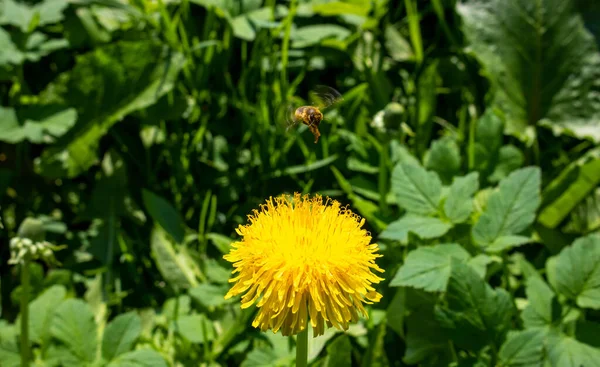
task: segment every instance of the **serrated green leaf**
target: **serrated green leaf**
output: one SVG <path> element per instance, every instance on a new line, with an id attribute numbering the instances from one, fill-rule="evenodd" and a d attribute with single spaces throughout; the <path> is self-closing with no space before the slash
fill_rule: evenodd
<path id="1" fill-rule="evenodd" d="M 429 247 L 421 247 L 410 252 L 406 258 L 404 263 L 390 282 L 390 286 L 406 286 L 418 288 L 431 292 L 438 292 L 445 291 L 450 276 L 451 268 L 451 259 L 455 258 L 466 262 L 471 257 L 469 253 L 458 244 L 442 244 Z"/>
<path id="2" fill-rule="evenodd" d="M 47 346 L 50 340 L 50 332 L 52 319 L 55 311 L 58 306 L 66 297 L 66 288 L 60 285 L 55 285 L 46 290 L 32 302 L 29 304 L 29 324 L 30 340 L 34 341 L 42 345 Z"/>
<path id="3" fill-rule="evenodd" d="M 168 367 L 168 365 L 162 356 L 157 351 L 146 349 L 141 349 L 133 351 L 121 355 L 107 365 L 107 367 Z"/>
<path id="4" fill-rule="evenodd" d="M 31 6 L 26 3 L 13 0 L 5 0 L 0 9 L 0 24 L 8 24 L 16 26 L 26 33 L 34 29 L 38 26 L 60 22 L 64 18 L 63 13 L 68 5 L 68 0 L 45 0 Z"/>
<path id="5" fill-rule="evenodd" d="M 437 172 L 443 183 L 450 183 L 452 179 L 460 170 L 461 162 L 460 150 L 455 140 L 448 137 L 443 137 L 443 138 L 433 141 L 430 148 L 425 157 L 425 167 L 430 170 Z"/>
<path id="6" fill-rule="evenodd" d="M 436 305 L 436 318 L 447 331 L 457 346 L 472 350 L 478 350 L 489 344 L 500 345 L 510 324 L 514 308 L 510 295 L 503 289 L 499 288 L 494 290 L 468 265 L 461 260 L 451 258 L 451 273 L 446 292 L 446 305 Z"/>
<path id="7" fill-rule="evenodd" d="M 498 160 L 494 169 L 492 173 L 489 178 L 489 182 L 497 182 L 508 176 L 512 172 L 522 166 L 525 160 L 524 154 L 522 153 L 520 149 L 513 145 L 508 144 L 501 147 L 498 154 Z"/>
<path id="8" fill-rule="evenodd" d="M 507 338 L 500 349 L 499 354 L 499 358 L 503 366 L 512 367 L 544 367 L 544 346 L 547 330 L 542 328 L 536 328 L 522 331 L 512 331 L 508 333 Z"/>
<path id="9" fill-rule="evenodd" d="M 87 303 L 79 299 L 68 299 L 61 303 L 55 311 L 51 323 L 51 335 L 62 342 L 69 350 L 75 356 L 82 362 L 91 362 L 96 359 L 96 355 L 98 342 L 97 337 L 97 327 L 95 322 L 94 315 Z"/>
<path id="10" fill-rule="evenodd" d="M 176 332 L 191 343 L 202 343 L 209 342 L 215 339 L 216 334 L 212 323 L 204 314 L 196 314 L 192 315 L 187 315 L 179 317 L 176 321 L 172 321 L 172 326 Z"/>
<path id="11" fill-rule="evenodd" d="M 513 235 L 509 235 L 505 236 L 501 236 L 497 238 L 491 245 L 485 247 L 485 251 L 491 253 L 497 253 L 516 247 L 529 243 L 534 242 L 531 238 L 523 236 Z"/>
<path id="12" fill-rule="evenodd" d="M 141 320 L 137 313 L 133 311 L 118 316 L 108 324 L 104 331 L 102 343 L 102 354 L 103 358 L 109 361 L 131 350 L 141 333 Z"/>
<path id="13" fill-rule="evenodd" d="M 426 217 L 408 214 L 398 220 L 389 224 L 385 230 L 378 237 L 382 239 L 401 241 L 403 243 L 407 243 L 409 231 L 410 232 L 414 233 L 422 239 L 431 239 L 443 236 L 453 226 L 450 224 L 445 222 L 440 219 L 432 217 Z"/>
<path id="14" fill-rule="evenodd" d="M 555 295 L 547 284 L 539 277 L 530 277 L 526 283 L 526 292 L 528 303 L 527 307 L 522 312 L 521 317 L 526 328 L 533 328 L 550 326 L 555 319 L 560 316 L 560 306 L 557 302 Z"/>
<path id="15" fill-rule="evenodd" d="M 100 140 L 112 126 L 131 113 L 152 105 L 173 88 L 179 72 L 185 62 L 181 54 L 171 52 L 159 43 L 149 41 L 139 42 L 122 41 L 96 48 L 92 52 L 79 56 L 74 68 L 58 76 L 40 95 L 42 102 L 70 106 L 77 109 L 78 120 L 75 126 L 58 142 L 43 152 L 42 157 L 36 167 L 39 173 L 49 178 L 74 177 L 84 172 L 97 162 L 97 150 Z"/>
<path id="16" fill-rule="evenodd" d="M 398 163 L 393 170 L 391 179 L 392 185 L 391 190 L 396 196 L 401 207 L 412 213 L 427 215 L 438 213 L 438 207 L 441 196 L 442 187 L 441 182 L 437 174 L 426 170 L 421 166 L 409 163 Z"/>
<path id="17" fill-rule="evenodd" d="M 449 188 L 448 194 L 444 204 L 444 211 L 446 216 L 454 223 L 461 223 L 468 219 L 473 209 L 473 196 L 479 187 L 479 175 L 477 172 L 473 172 L 465 176 L 455 178 Z"/>
<path id="18" fill-rule="evenodd" d="M 547 359 L 552 367 L 600 367 L 600 349 L 588 345 L 580 342 L 573 338 L 556 332 L 554 332 L 549 335 L 547 342 Z"/>
<path id="19" fill-rule="evenodd" d="M 558 132 L 565 132 L 580 138 L 590 138 L 600 143 L 600 131 L 597 127 L 600 120 L 600 102 L 597 98 L 597 81 L 600 76 L 600 57 L 593 37 L 585 28 L 580 16 L 575 10 L 573 0 L 548 0 L 533 2 L 529 0 L 518 0 L 509 2 L 502 0 L 471 0 L 460 3 L 457 9 L 462 18 L 463 30 L 471 50 L 481 63 L 495 88 L 493 106 L 502 110 L 506 117 L 508 132 L 524 139 L 529 127 L 540 123 L 549 126 Z"/>
<path id="20" fill-rule="evenodd" d="M 159 227 L 155 227 L 152 232 L 151 239 L 151 251 L 157 266 L 161 274 L 171 287 L 179 290 L 197 286 L 197 281 L 193 270 L 186 258 L 177 253 L 171 242 L 167 239 L 165 231 Z"/>
<path id="21" fill-rule="evenodd" d="M 577 305 L 583 308 L 587 308 L 600 309 L 600 235 L 589 235 L 589 236 L 577 239 L 572 245 L 564 249 L 556 256 L 549 258 L 546 264 L 547 275 L 550 283 L 555 290 L 568 298 L 576 301 Z"/>
<path id="22" fill-rule="evenodd" d="M 156 194 L 146 189 L 142 189 L 142 196 L 144 204 L 150 215 L 177 243 L 183 243 L 184 239 L 186 226 L 179 213 L 167 200 Z"/>
<path id="23" fill-rule="evenodd" d="M 472 230 L 472 235 L 477 244 L 484 246 L 492 243 L 502 236 L 518 234 L 524 230 L 533 223 L 537 209 L 541 200 L 540 196 L 541 174 L 539 167 L 528 167 L 513 172 L 499 184 L 498 190 L 490 195 L 485 209 Z"/>

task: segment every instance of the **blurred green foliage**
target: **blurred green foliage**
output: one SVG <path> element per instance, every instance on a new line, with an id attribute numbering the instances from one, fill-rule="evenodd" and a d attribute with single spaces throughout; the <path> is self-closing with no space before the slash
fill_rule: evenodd
<path id="1" fill-rule="evenodd" d="M 386 270 L 381 303 L 369 307 L 370 316 L 343 333 L 333 330 L 309 342 L 309 361 L 315 366 L 600 366 L 600 147 L 600 6 L 584 0 L 401 0 L 128 0 L 2 0 L 0 8 L 0 366 L 19 366 L 19 303 L 24 287 L 19 282 L 19 268 L 8 266 L 9 242 L 25 218 L 38 218 L 50 242 L 68 247 L 55 253 L 61 267 L 30 263 L 29 340 L 37 366 L 293 366 L 295 344 L 278 334 L 262 333 L 250 326 L 254 309 L 241 310 L 237 300 L 224 300 L 231 268 L 222 259 L 248 214 L 268 197 L 287 192 L 320 193 L 346 203 L 363 218 L 384 255 L 379 265 Z M 340 90 L 344 100 L 325 111 L 318 145 L 304 125 L 286 132 L 287 107 L 309 103 L 308 94 L 320 83 Z"/>

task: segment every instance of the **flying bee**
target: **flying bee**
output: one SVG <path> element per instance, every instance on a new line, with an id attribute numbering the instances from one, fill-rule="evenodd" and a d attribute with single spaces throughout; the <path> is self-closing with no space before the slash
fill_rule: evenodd
<path id="1" fill-rule="evenodd" d="M 300 121 L 307 126 L 315 138 L 315 145 L 318 141 L 320 136 L 319 125 L 323 119 L 323 114 L 321 111 L 342 100 L 343 100 L 342 96 L 338 91 L 333 88 L 321 85 L 319 85 L 311 93 L 311 101 L 312 105 L 298 107 L 294 110 L 292 104 L 288 108 L 287 118 L 288 126 L 286 130 L 297 126 Z"/>

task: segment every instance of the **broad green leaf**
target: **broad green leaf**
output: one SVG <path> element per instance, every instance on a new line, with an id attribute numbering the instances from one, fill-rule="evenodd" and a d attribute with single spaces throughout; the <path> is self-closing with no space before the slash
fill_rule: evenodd
<path id="1" fill-rule="evenodd" d="M 548 228 L 556 228 L 573 210 L 587 196 L 600 185 L 600 147 L 589 152 L 583 157 L 565 168 L 561 174 L 552 181 L 544 190 L 543 194 L 544 200 L 542 209 L 538 218 L 539 223 Z"/>
<path id="2" fill-rule="evenodd" d="M 32 105 L 23 110 L 18 119 L 16 114 L 9 109 L 0 107 L 0 129 L 4 132 L 0 137 L 0 141 L 3 141 L 14 144 L 25 140 L 35 143 L 48 143 L 65 134 L 75 123 L 77 114 L 74 108 L 67 108 L 57 105 Z M 21 125 L 19 119 L 23 121 Z"/>
<path id="3" fill-rule="evenodd" d="M 471 257 L 469 253 L 458 244 L 442 244 L 429 247 L 421 247 L 410 252 L 406 258 L 404 263 L 400 268 L 390 283 L 390 287 L 399 286 L 408 286 L 423 289 L 430 292 L 438 292 L 445 291 L 449 279 L 451 270 L 451 259 L 455 258 L 465 262 Z"/>
<path id="4" fill-rule="evenodd" d="M 87 303 L 79 299 L 68 299 L 61 303 L 55 310 L 51 323 L 51 335 L 60 341 L 82 362 L 91 362 L 96 359 L 96 355 L 98 342 L 97 337 L 97 327 L 94 319 L 94 315 Z"/>
<path id="5" fill-rule="evenodd" d="M 176 298 L 170 298 L 164 302 L 162 310 L 162 314 L 166 316 L 168 320 L 174 320 L 180 317 L 187 315 L 191 312 L 191 300 L 190 296 L 186 295 L 181 295 Z"/>
<path id="6" fill-rule="evenodd" d="M 0 66 L 9 64 L 18 65 L 23 62 L 24 56 L 18 48 L 13 42 L 11 38 L 10 33 L 0 27 L 0 49 L 4 50 L 0 55 Z M 0 107 L 0 120 L 4 126 L 7 125 L 7 122 L 3 121 L 5 117 L 2 112 L 4 108 Z"/>
<path id="7" fill-rule="evenodd" d="M 414 233 L 422 239 L 431 239 L 441 237 L 451 229 L 452 225 L 437 218 L 431 217 L 426 217 L 408 214 L 398 220 L 389 224 L 385 230 L 378 237 L 382 239 L 401 241 L 405 245 L 408 240 L 408 236 L 409 232 Z"/>
<path id="8" fill-rule="evenodd" d="M 592 321 L 586 320 L 578 320 L 576 326 L 576 339 L 584 343 L 592 346 L 600 349 L 600 340 L 597 335 L 600 335 L 600 323 Z"/>
<path id="9" fill-rule="evenodd" d="M 406 288 L 402 287 L 399 287 L 389 304 L 387 311 L 386 319 L 389 327 L 393 330 L 400 336 L 405 339 L 404 323 L 405 325 L 406 299 L 406 294 L 407 296 Z"/>
<path id="10" fill-rule="evenodd" d="M 334 24 L 318 24 L 316 25 L 308 25 L 292 30 L 290 38 L 292 41 L 293 48 L 302 48 L 316 45 L 327 39 L 334 39 L 340 41 L 344 40 L 352 33 L 347 28 Z"/>
<path id="11" fill-rule="evenodd" d="M 503 122 L 491 109 L 487 109 L 485 113 L 477 120 L 476 131 L 475 135 L 474 168 L 484 177 L 489 176 L 494 170 L 498 161 L 500 148 L 501 149 L 503 137 Z"/>
<path id="12" fill-rule="evenodd" d="M 105 327 L 102 343 L 102 357 L 108 361 L 112 360 L 116 357 L 131 350 L 141 332 L 141 320 L 135 311 L 133 311 L 119 315 Z"/>
<path id="13" fill-rule="evenodd" d="M 548 338 L 547 343 L 547 359 L 552 367 L 600 367 L 600 348 L 596 348 L 580 342 L 573 338 L 553 331 Z"/>
<path id="14" fill-rule="evenodd" d="M 510 295 L 503 289 L 492 289 L 471 267 L 460 260 L 452 258 L 451 263 L 451 273 L 446 292 L 446 305 L 436 305 L 436 318 L 447 331 L 458 347 L 473 350 L 478 350 L 491 343 L 500 345 L 510 324 L 514 308 Z"/>
<path id="15" fill-rule="evenodd" d="M 167 363 L 161 355 L 161 354 L 156 351 L 148 349 L 139 349 L 121 355 L 107 365 L 107 367 L 168 367 Z"/>
<path id="16" fill-rule="evenodd" d="M 165 199 L 146 189 L 142 189 L 142 196 L 144 204 L 150 215 L 177 243 L 183 243 L 185 234 L 185 229 L 186 227 L 178 211 Z"/>
<path id="17" fill-rule="evenodd" d="M 522 331 L 510 331 L 507 336 L 506 340 L 502 345 L 499 352 L 499 358 L 503 366 L 512 367 L 522 367 L 526 366 L 537 367 L 544 367 L 544 346 L 547 330 L 543 328 L 536 328 Z"/>
<path id="18" fill-rule="evenodd" d="M 19 345 L 17 342 L 19 335 L 17 329 L 14 325 L 7 324 L 5 320 L 0 320 L 0 361 L 2 361 L 2 366 L 6 365 L 8 367 L 21 367 L 21 361 Z"/>
<path id="19" fill-rule="evenodd" d="M 492 173 L 489 178 L 489 182 L 497 182 L 508 176 L 510 173 L 519 168 L 521 168 L 525 160 L 524 154 L 518 148 L 513 145 L 505 145 L 500 148 L 498 156 L 498 160 L 494 169 Z"/>
<path id="20" fill-rule="evenodd" d="M 557 302 L 555 295 L 547 284 L 539 277 L 530 277 L 526 283 L 526 292 L 528 304 L 522 312 L 521 317 L 526 328 L 532 328 L 550 326 L 560 314 L 560 306 Z"/>
<path id="21" fill-rule="evenodd" d="M 425 157 L 425 167 L 430 170 L 437 172 L 443 182 L 447 184 L 451 182 L 453 177 L 460 171 L 461 161 L 460 151 L 458 145 L 454 139 L 447 137 L 445 137 L 440 139 L 433 141 L 430 148 Z"/>
<path id="22" fill-rule="evenodd" d="M 499 0 L 470 0 L 459 4 L 457 9 L 462 19 L 463 30 L 471 50 L 481 63 L 495 88 L 493 106 L 499 108 L 507 118 L 506 131 L 524 139 L 529 127 L 542 123 L 559 132 L 565 132 L 580 138 L 590 138 L 600 143 L 600 131 L 597 127 L 600 121 L 600 102 L 597 98 L 596 83 L 600 75 L 600 57 L 593 36 L 585 29 L 581 17 L 576 13 L 572 0 L 544 0 L 540 1 L 520 0 L 509 1 Z"/>
<path id="23" fill-rule="evenodd" d="M 172 321 L 172 326 L 177 333 L 192 343 L 203 343 L 211 341 L 215 339 L 215 331 L 212 322 L 203 314 L 196 314 L 192 315 L 188 315 L 180 317 L 175 321 Z"/>
<path id="24" fill-rule="evenodd" d="M 577 239 L 571 246 L 565 248 L 556 256 L 549 258 L 546 264 L 546 268 L 549 281 L 555 291 L 571 299 L 576 301 L 577 305 L 583 308 L 587 308 L 600 309 L 600 235 L 589 235 L 589 236 Z"/>
<path id="25" fill-rule="evenodd" d="M 352 365 L 352 361 L 351 357 L 352 353 L 352 346 L 349 339 L 348 335 L 341 335 L 332 341 L 327 347 L 327 358 L 326 367 L 346 367 Z"/>
<path id="26" fill-rule="evenodd" d="M 485 251 L 489 253 L 497 253 L 516 247 L 529 243 L 534 242 L 531 238 L 523 236 L 513 235 L 509 235 L 505 236 L 498 237 L 490 246 L 485 247 Z"/>
<path id="27" fill-rule="evenodd" d="M 402 62 L 409 61 L 414 59 L 414 55 L 410 44 L 395 27 L 391 25 L 387 25 L 385 29 L 385 45 L 387 49 L 390 56 L 393 60 Z"/>
<path id="28" fill-rule="evenodd" d="M 427 215 L 438 213 L 438 207 L 441 197 L 442 185 L 438 175 L 434 172 L 427 171 L 423 167 L 409 163 L 398 163 L 393 170 L 391 181 L 392 186 L 391 189 L 396 196 L 401 207 L 412 213 Z"/>
<path id="29" fill-rule="evenodd" d="M 93 49 L 94 51 L 78 56 L 75 67 L 57 77 L 41 94 L 41 100 L 45 103 L 55 103 L 77 108 L 78 120 L 75 126 L 56 144 L 48 148 L 42 155 L 40 162 L 36 167 L 42 175 L 53 178 L 65 177 L 72 178 L 84 172 L 97 162 L 97 150 L 100 140 L 112 126 L 131 113 L 152 105 L 173 88 L 177 76 L 185 61 L 181 54 L 171 52 L 160 44 L 148 41 L 142 42 L 122 41 Z"/>
<path id="30" fill-rule="evenodd" d="M 213 244 L 217 250 L 223 254 L 227 254 L 229 252 L 231 244 L 235 241 L 228 237 L 218 233 L 208 233 L 206 236 Z"/>
<path id="31" fill-rule="evenodd" d="M 527 228 L 534 221 L 536 212 L 541 200 L 540 195 L 541 173 L 539 167 L 528 167 L 513 172 L 506 178 L 500 182 L 498 189 L 489 196 L 485 210 L 471 231 L 476 244 L 484 246 L 492 243 L 502 236 L 518 234 Z"/>
<path id="32" fill-rule="evenodd" d="M 190 296 L 203 306 L 207 308 L 212 307 L 217 307 L 227 303 L 231 303 L 233 300 L 225 300 L 224 297 L 227 292 L 229 287 L 225 285 L 215 285 L 204 283 L 189 290 Z"/>
<path id="33" fill-rule="evenodd" d="M 32 302 L 29 304 L 29 322 L 30 340 L 43 345 L 47 346 L 50 340 L 50 332 L 51 324 L 55 309 L 56 309 L 66 296 L 66 289 L 61 285 L 55 285 L 46 290 Z"/>
<path id="34" fill-rule="evenodd" d="M 70 3 L 66 0 L 44 0 L 32 6 L 28 5 L 27 3 L 14 0 L 4 0 L 0 7 L 0 24 L 8 24 L 18 27 L 25 33 L 37 28 L 35 27 L 59 22 L 64 19 L 63 12 Z"/>
<path id="35" fill-rule="evenodd" d="M 477 172 L 473 172 L 465 176 L 459 177 L 455 177 L 449 189 L 444 205 L 444 211 L 446 216 L 454 223 L 462 223 L 468 219 L 473 209 L 473 196 L 479 187 L 479 175 Z"/>
<path id="36" fill-rule="evenodd" d="M 177 252 L 170 241 L 166 238 L 166 232 L 156 225 L 152 232 L 151 239 L 151 252 L 158 268 L 161 274 L 170 286 L 178 290 L 186 289 L 197 286 L 197 282 L 192 265 L 188 260 L 188 258 Z"/>
<path id="37" fill-rule="evenodd" d="M 81 367 L 82 363 L 81 359 L 76 356 L 71 350 L 64 346 L 59 344 L 51 344 L 45 354 L 44 359 L 45 364 L 49 366 L 74 367 Z"/>

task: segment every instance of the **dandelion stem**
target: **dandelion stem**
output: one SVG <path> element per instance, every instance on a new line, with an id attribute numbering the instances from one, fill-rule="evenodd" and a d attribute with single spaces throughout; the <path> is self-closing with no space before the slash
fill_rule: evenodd
<path id="1" fill-rule="evenodd" d="M 30 277 L 29 268 L 29 261 L 28 256 L 25 256 L 21 268 L 21 287 L 22 285 L 21 300 L 21 321 L 20 345 L 21 355 L 21 366 L 25 367 L 29 367 L 29 347 L 28 322 L 29 317 L 28 313 Z"/>
<path id="2" fill-rule="evenodd" d="M 296 346 L 296 367 L 307 367 L 308 355 L 308 326 L 297 335 Z"/>

